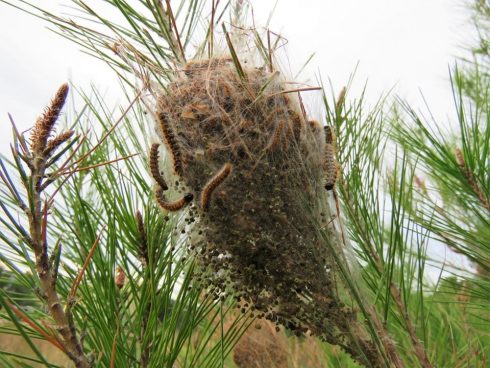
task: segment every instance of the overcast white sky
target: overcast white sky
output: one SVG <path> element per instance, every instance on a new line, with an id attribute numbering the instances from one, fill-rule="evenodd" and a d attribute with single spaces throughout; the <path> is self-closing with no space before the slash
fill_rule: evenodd
<path id="1" fill-rule="evenodd" d="M 455 63 L 456 57 L 463 54 L 462 46 L 468 44 L 474 32 L 468 22 L 470 14 L 464 7 L 462 0 L 279 0 L 270 27 L 288 38 L 288 52 L 294 72 L 315 51 L 316 55 L 305 74 L 314 82 L 316 73 L 321 72 L 323 79 L 330 78 L 338 91 L 346 83 L 359 62 L 354 87 L 350 95 L 355 97 L 368 79 L 368 98 L 372 101 L 396 85 L 395 92 L 407 99 L 416 107 L 423 108 L 419 93 L 420 88 L 428 101 L 432 111 L 442 124 L 447 124 L 447 117 L 454 114 L 447 68 Z M 51 98 L 57 87 L 69 78 L 77 85 L 86 88 L 93 82 L 116 103 L 119 93 L 117 87 L 112 71 L 100 62 L 81 53 L 76 46 L 49 31 L 46 24 L 5 5 L 0 4 L 0 152 L 7 153 L 10 140 L 10 126 L 6 113 L 11 112 L 20 129 L 29 127 Z M 275 2 L 271 0 L 252 0 L 257 25 L 264 25 Z M 49 4 L 56 2 L 40 1 Z"/>

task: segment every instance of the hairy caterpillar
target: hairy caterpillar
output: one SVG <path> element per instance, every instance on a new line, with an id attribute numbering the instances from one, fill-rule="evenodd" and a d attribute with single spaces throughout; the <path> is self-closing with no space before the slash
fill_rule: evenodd
<path id="1" fill-rule="evenodd" d="M 209 180 L 203 189 L 201 193 L 201 206 L 204 211 L 208 210 L 209 208 L 212 193 L 229 175 L 233 166 L 229 163 L 225 163 L 219 172 Z"/>
<path id="2" fill-rule="evenodd" d="M 280 120 L 276 125 L 276 126 L 271 139 L 269 143 L 266 147 L 265 150 L 275 150 L 278 145 L 281 141 L 282 133 L 285 127 L 285 124 L 283 120 Z"/>
<path id="3" fill-rule="evenodd" d="M 172 152 L 174 165 L 173 164 L 174 170 L 178 175 L 182 175 L 182 162 L 181 153 L 173 131 L 168 122 L 165 113 L 161 112 L 157 114 L 160 123 L 160 127 L 163 134 L 170 150 Z"/>
<path id="4" fill-rule="evenodd" d="M 289 117 L 292 123 L 292 127 L 295 141 L 299 141 L 300 139 L 302 129 L 303 131 L 304 125 L 303 120 L 301 116 L 296 112 L 295 111 L 290 109 L 288 112 L 289 112 Z"/>
<path id="5" fill-rule="evenodd" d="M 160 172 L 158 158 L 159 160 L 159 146 L 161 146 L 157 143 L 153 143 L 150 150 L 149 160 L 150 172 L 152 176 L 159 186 L 164 191 L 168 189 L 168 187 L 163 177 Z"/>
<path id="6" fill-rule="evenodd" d="M 325 139 L 326 143 L 325 148 L 325 167 L 326 179 L 325 190 L 331 190 L 334 188 L 337 178 L 337 163 L 335 157 L 336 154 L 335 149 L 335 134 L 333 128 L 329 126 L 324 126 L 325 134 Z"/>
<path id="7" fill-rule="evenodd" d="M 192 193 L 188 193 L 181 198 L 173 202 L 168 202 L 165 197 L 164 195 L 164 191 L 162 188 L 158 188 L 155 193 L 155 196 L 158 204 L 164 209 L 171 212 L 177 211 L 181 209 L 186 205 L 193 200 L 193 195 Z"/>
<path id="8" fill-rule="evenodd" d="M 309 126 L 312 131 L 317 132 L 321 131 L 321 126 L 319 122 L 315 120 L 312 120 L 308 121 L 308 123 Z"/>

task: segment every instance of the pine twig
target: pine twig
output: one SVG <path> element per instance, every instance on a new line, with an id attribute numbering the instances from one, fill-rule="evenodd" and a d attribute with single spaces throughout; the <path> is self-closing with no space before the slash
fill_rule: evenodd
<path id="1" fill-rule="evenodd" d="M 40 288 L 45 298 L 49 312 L 57 325 L 57 330 L 61 337 L 60 342 L 63 350 L 74 363 L 77 368 L 89 368 L 93 366 L 89 359 L 84 353 L 80 341 L 77 337 L 71 310 L 63 310 L 60 298 L 56 290 L 57 269 L 54 268 L 54 263 L 48 256 L 47 232 L 48 216 L 48 210 L 52 203 L 51 199 L 45 202 L 43 207 L 41 195 L 43 191 L 42 180 L 45 176 L 49 153 L 61 144 L 67 141 L 71 136 L 64 135 L 61 139 L 60 135 L 52 141 L 48 141 L 64 103 L 68 92 L 68 84 L 63 84 L 59 89 L 54 99 L 43 115 L 37 121 L 31 133 L 31 140 L 30 151 L 26 157 L 30 171 L 29 180 L 22 181 L 27 191 L 29 206 L 26 210 L 29 224 L 29 244 L 35 254 L 35 264 L 40 283 Z M 14 148 L 14 157 L 21 153 Z"/>

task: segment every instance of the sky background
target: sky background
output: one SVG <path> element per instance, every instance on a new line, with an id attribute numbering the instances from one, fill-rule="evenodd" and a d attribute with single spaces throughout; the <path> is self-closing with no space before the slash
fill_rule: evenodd
<path id="1" fill-rule="evenodd" d="M 288 40 L 287 51 L 293 73 L 299 69 L 312 53 L 317 53 L 301 77 L 314 84 L 317 76 L 331 81 L 336 92 L 348 82 L 350 76 L 358 66 L 350 97 L 358 96 L 367 80 L 367 100 L 372 103 L 392 88 L 394 93 L 407 100 L 417 109 L 424 109 L 420 93 L 422 92 L 439 124 L 443 126 L 453 120 L 454 111 L 449 80 L 449 67 L 454 65 L 458 56 L 465 55 L 464 47 L 470 44 L 475 32 L 469 22 L 471 13 L 465 8 L 463 0 L 278 0 L 269 28 L 281 34 Z M 106 94 L 109 105 L 117 103 L 120 95 L 119 86 L 111 70 L 99 61 L 80 52 L 77 46 L 48 30 L 47 24 L 0 2 L 0 152 L 7 155 L 11 138 L 7 112 L 11 113 L 20 130 L 27 129 L 49 102 L 58 86 L 68 80 L 86 90 L 93 84 Z M 276 1 L 271 0 L 252 0 L 256 26 L 265 24 Z M 311 107 L 310 111 L 320 111 L 320 104 Z M 53 6 L 60 1 L 40 1 Z"/>

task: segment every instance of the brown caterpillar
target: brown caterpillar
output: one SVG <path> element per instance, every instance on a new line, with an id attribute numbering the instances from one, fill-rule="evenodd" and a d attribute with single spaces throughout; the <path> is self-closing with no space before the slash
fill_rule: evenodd
<path id="1" fill-rule="evenodd" d="M 284 141 L 283 142 L 283 148 L 286 149 L 288 148 L 289 144 L 289 142 L 293 140 L 294 139 L 294 135 L 293 124 L 289 119 L 286 124 L 286 136 Z"/>
<path id="2" fill-rule="evenodd" d="M 313 132 L 317 132 L 321 131 L 321 126 L 319 122 L 315 120 L 311 120 L 307 122 L 310 128 Z"/>
<path id="3" fill-rule="evenodd" d="M 193 195 L 192 193 L 188 193 L 178 200 L 177 200 L 173 202 L 168 202 L 165 197 L 164 194 L 164 190 L 161 188 L 157 188 L 155 195 L 157 203 L 164 209 L 168 211 L 173 212 L 177 211 L 181 209 L 186 205 L 193 200 Z"/>
<path id="4" fill-rule="evenodd" d="M 229 175 L 233 166 L 229 162 L 223 165 L 220 171 L 207 182 L 203 189 L 201 193 L 201 206 L 204 211 L 207 211 L 209 208 L 212 193 Z"/>
<path id="5" fill-rule="evenodd" d="M 283 120 L 280 120 L 276 125 L 274 132 L 271 139 L 269 143 L 266 147 L 265 150 L 275 150 L 278 145 L 281 141 L 282 133 L 285 127 L 285 124 Z"/>
<path id="6" fill-rule="evenodd" d="M 292 123 L 292 127 L 294 136 L 294 139 L 298 141 L 300 139 L 301 133 L 304 127 L 304 123 L 303 120 L 299 114 L 295 111 L 290 109 L 288 112 L 289 112 L 290 119 Z"/>
<path id="7" fill-rule="evenodd" d="M 160 124 L 161 130 L 164 136 L 170 150 L 173 156 L 174 170 L 178 175 L 182 176 L 182 161 L 180 149 L 179 147 L 173 131 L 170 126 L 164 112 L 158 113 L 158 117 Z"/>
<path id="8" fill-rule="evenodd" d="M 149 160 L 150 172 L 152 176 L 159 186 L 164 191 L 168 189 L 168 187 L 163 177 L 160 172 L 158 158 L 159 160 L 159 146 L 161 146 L 157 143 L 153 143 L 150 150 Z"/>
<path id="9" fill-rule="evenodd" d="M 336 153 L 335 146 L 335 134 L 333 128 L 329 126 L 324 126 L 325 134 L 325 139 L 326 143 L 325 148 L 325 167 L 326 179 L 325 190 L 333 190 L 337 179 L 337 174 L 338 169 L 337 164 L 335 157 Z"/>
<path id="10" fill-rule="evenodd" d="M 275 106 L 266 116 L 265 120 L 268 122 L 270 122 L 275 120 L 279 117 L 277 116 L 284 116 L 287 111 L 284 106 Z"/>
<path id="11" fill-rule="evenodd" d="M 335 145 L 335 134 L 334 129 L 330 126 L 325 126 L 324 128 L 325 136 L 325 140 L 327 144 L 330 144 Z"/>

